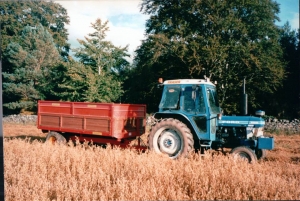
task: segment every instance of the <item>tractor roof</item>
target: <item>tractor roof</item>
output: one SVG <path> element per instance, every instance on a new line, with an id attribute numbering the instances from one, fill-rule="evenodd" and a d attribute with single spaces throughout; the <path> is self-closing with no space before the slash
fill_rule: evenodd
<path id="1" fill-rule="evenodd" d="M 164 85 L 175 84 L 206 84 L 216 86 L 208 79 L 204 80 L 206 79 L 177 79 L 175 80 L 167 80 L 163 82 Z"/>

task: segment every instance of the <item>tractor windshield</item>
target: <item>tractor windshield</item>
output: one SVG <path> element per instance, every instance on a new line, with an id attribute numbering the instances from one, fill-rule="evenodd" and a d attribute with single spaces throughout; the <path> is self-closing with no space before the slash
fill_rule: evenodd
<path id="1" fill-rule="evenodd" d="M 165 109 L 178 109 L 179 98 L 180 94 L 180 86 L 166 86 L 164 92 L 164 94 L 162 100 L 160 104 L 160 108 Z"/>

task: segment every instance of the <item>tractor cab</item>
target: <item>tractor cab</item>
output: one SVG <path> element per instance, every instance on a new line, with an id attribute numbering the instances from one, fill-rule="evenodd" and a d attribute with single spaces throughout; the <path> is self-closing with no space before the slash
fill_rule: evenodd
<path id="1" fill-rule="evenodd" d="M 159 106 L 160 112 L 167 110 L 180 110 L 185 113 L 190 114 L 204 114 L 208 112 L 219 114 L 220 110 L 215 87 L 212 83 L 202 80 L 178 80 L 172 81 L 167 81 L 163 84 L 165 85 L 161 101 Z"/>
<path id="2" fill-rule="evenodd" d="M 204 140 L 215 140 L 216 128 L 216 119 L 218 114 L 220 114 L 220 109 L 215 85 L 208 80 L 200 79 L 179 79 L 177 80 L 168 80 L 161 83 L 164 87 L 161 100 L 159 106 L 159 111 L 156 115 L 156 119 L 158 117 L 164 118 L 173 116 L 173 118 L 179 119 L 190 127 L 190 130 L 196 131 L 194 133 L 199 139 Z"/>

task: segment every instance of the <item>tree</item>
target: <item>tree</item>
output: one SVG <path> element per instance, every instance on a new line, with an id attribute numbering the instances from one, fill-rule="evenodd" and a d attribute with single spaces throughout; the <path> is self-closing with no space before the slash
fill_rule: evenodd
<path id="1" fill-rule="evenodd" d="M 247 86 L 249 97 L 250 111 L 260 107 L 259 100 L 255 99 L 256 95 L 261 93 L 272 94 L 281 84 L 284 74 L 284 64 L 282 60 L 282 52 L 279 42 L 279 31 L 274 23 L 278 18 L 279 7 L 277 3 L 269 0 L 252 1 L 236 0 L 225 1 L 221 0 L 166 1 L 152 0 L 144 0 L 141 5 L 141 10 L 146 14 L 151 15 L 146 24 L 146 32 L 148 37 L 136 52 L 137 54 L 135 61 L 140 72 L 146 71 L 142 76 L 149 77 L 148 71 L 151 67 L 153 77 L 162 77 L 166 79 L 183 78 L 201 78 L 205 76 L 218 82 L 218 89 L 222 107 L 226 113 L 236 113 L 240 110 L 239 103 L 243 78 L 247 76 Z M 149 89 L 157 79 L 154 79 L 151 83 L 147 83 Z M 148 98 L 154 94 L 148 94 Z"/>
<path id="2" fill-rule="evenodd" d="M 84 87 L 87 91 L 84 96 L 83 101 L 93 101 L 106 102 L 117 101 L 122 94 L 121 86 L 125 78 L 124 76 L 129 67 L 129 62 L 124 58 L 129 56 L 127 52 L 128 47 L 117 47 L 112 44 L 111 41 L 105 41 L 106 33 L 109 29 L 107 25 L 108 21 L 102 23 L 101 19 L 97 19 L 95 23 L 90 23 L 95 30 L 96 31 L 88 35 L 91 37 L 85 37 L 85 40 L 78 40 L 82 47 L 74 49 L 75 55 L 83 65 L 79 67 L 77 72 L 73 72 L 74 68 L 69 68 L 71 74 L 76 73 L 80 77 L 87 81 L 86 86 Z M 84 65 L 86 69 L 82 70 L 78 70 L 83 68 Z M 86 74 L 84 78 L 82 77 Z"/>
<path id="3" fill-rule="evenodd" d="M 105 76 L 98 75 L 90 66 L 85 65 L 70 58 L 69 61 L 61 65 L 56 66 L 51 72 L 51 74 L 49 77 L 51 80 L 51 84 L 47 88 L 52 96 L 53 100 L 75 101 L 94 102 L 108 102 L 117 101 L 120 95 L 123 91 L 118 80 L 112 75 L 108 74 Z"/>
<path id="4" fill-rule="evenodd" d="M 15 0 L 13 1 L 0 1 L 0 14 L 2 42 L 2 49 L 5 50 L 8 44 L 13 41 L 18 42 L 19 36 L 25 26 L 35 27 L 40 24 L 52 35 L 55 44 L 61 56 L 65 59 L 67 59 L 69 52 L 70 46 L 67 41 L 68 39 L 68 34 L 65 25 L 69 23 L 69 18 L 66 9 L 59 4 L 55 3 L 52 1 L 30 0 L 22 1 L 24 0 Z M 4 65 L 5 68 L 9 67 L 9 63 L 7 64 Z M 7 62 L 5 59 L 4 57 L 4 62 Z"/>
<path id="5" fill-rule="evenodd" d="M 52 69 L 60 60 L 59 52 L 57 50 L 51 34 L 41 25 L 37 25 L 35 29 L 29 26 L 25 26 L 20 37 L 19 43 L 13 42 L 9 43 L 4 53 L 4 55 L 11 64 L 12 65 L 11 72 L 3 72 L 4 80 L 3 86 L 6 99 L 5 100 L 3 106 L 9 109 L 25 109 L 32 110 L 36 105 L 36 100 L 41 99 L 46 95 L 39 93 L 39 85 Z"/>
<path id="6" fill-rule="evenodd" d="M 299 38 L 299 29 L 297 34 L 296 30 L 292 30 L 290 25 L 287 21 L 282 28 L 281 26 L 280 35 L 280 44 L 283 50 L 284 54 L 284 59 L 287 63 L 285 67 L 286 73 L 287 75 L 283 82 L 283 85 L 278 92 L 276 97 L 277 103 L 270 104 L 270 107 L 276 108 L 276 112 L 280 115 L 281 118 L 296 118 L 300 116 L 300 69 Z"/>
<path id="7" fill-rule="evenodd" d="M 85 40 L 78 39 L 78 41 L 83 47 L 78 48 L 74 49 L 75 57 L 79 58 L 79 61 L 86 65 L 92 67 L 94 71 L 97 71 L 99 75 L 104 75 L 107 73 L 120 73 L 128 67 L 129 63 L 123 58 L 129 56 L 127 52 L 128 50 L 128 46 L 123 48 L 114 46 L 110 41 L 105 41 L 106 33 L 109 29 L 108 25 L 107 27 L 108 21 L 102 23 L 101 19 L 98 18 L 95 23 L 90 23 L 95 30 L 95 32 L 88 34 L 91 38 L 85 37 Z"/>

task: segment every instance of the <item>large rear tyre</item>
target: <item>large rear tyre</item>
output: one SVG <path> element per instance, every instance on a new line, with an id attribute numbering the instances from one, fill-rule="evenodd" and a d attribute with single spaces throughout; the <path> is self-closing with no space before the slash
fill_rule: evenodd
<path id="1" fill-rule="evenodd" d="M 257 162 L 257 158 L 253 150 L 248 147 L 242 146 L 238 147 L 237 147 L 233 149 L 232 149 L 230 153 L 232 154 L 234 158 L 241 158 L 246 160 L 250 163 L 254 163 Z"/>
<path id="2" fill-rule="evenodd" d="M 189 128 L 183 123 L 178 120 L 171 118 L 167 118 L 169 119 L 164 119 L 157 123 L 151 129 L 148 139 L 149 148 L 159 154 L 167 154 L 170 158 L 175 159 L 181 156 L 188 157 L 188 153 L 192 151 L 194 143 L 193 136 Z"/>
<path id="3" fill-rule="evenodd" d="M 52 144 L 50 145 L 59 144 L 66 144 L 66 142 L 67 142 L 65 137 L 59 133 L 57 132 L 51 131 L 47 134 L 45 143 Z"/>

